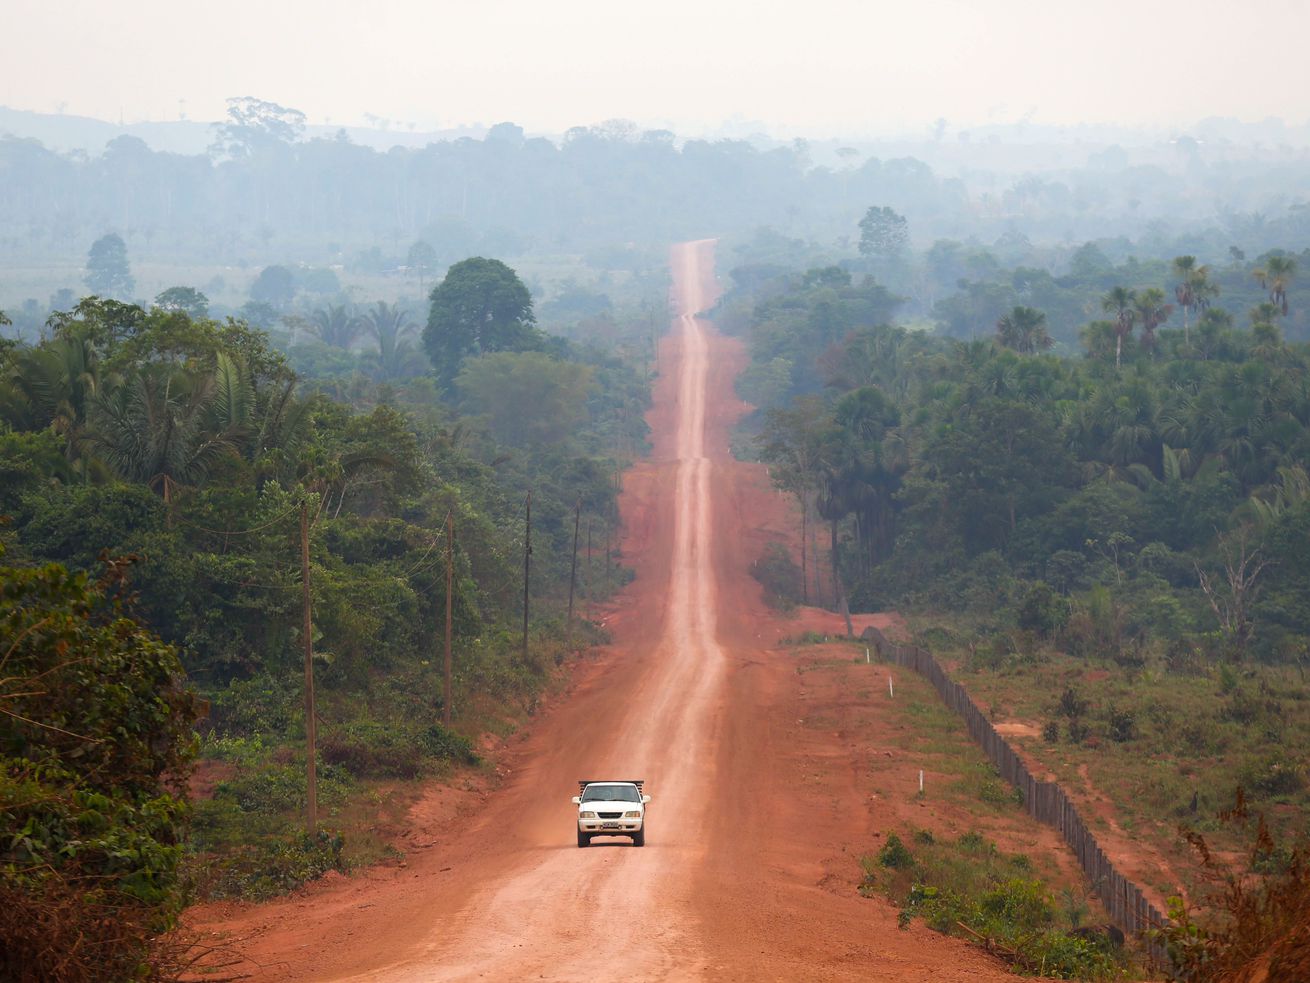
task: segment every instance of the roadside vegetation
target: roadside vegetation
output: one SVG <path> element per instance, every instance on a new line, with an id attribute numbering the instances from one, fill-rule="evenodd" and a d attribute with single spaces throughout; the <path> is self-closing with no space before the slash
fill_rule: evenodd
<path id="1" fill-rule="evenodd" d="M 793 646 L 797 672 L 807 679 L 805 688 L 840 694 L 838 705 L 822 703 L 823 712 L 806 712 L 805 726 L 825 731 L 875 734 L 860 781 L 878 820 L 872 842 L 862 858 L 862 894 L 885 897 L 898 908 L 902 929 L 917 921 L 990 950 L 1020 971 L 1055 978 L 1094 980 L 1141 978 L 1142 949 L 1105 927 L 1106 913 L 1057 838 L 1028 815 L 1014 788 L 999 775 L 969 735 L 960 717 L 943 705 L 929 682 L 913 673 L 866 657 L 863 646 L 832 638 Z M 826 679 L 809 683 L 811 672 Z"/>
<path id="2" fill-rule="evenodd" d="M 1035 872 L 1028 853 L 1007 854 L 978 832 L 967 832 L 950 841 L 925 830 L 915 830 L 906 842 L 896 833 L 889 834 L 878 854 L 864 858 L 865 890 L 886 894 L 901 906 L 899 922 L 903 928 L 917 918 L 941 933 L 956 935 L 983 946 L 1023 972 L 1055 979 L 1100 980 L 1135 978 L 1127 953 L 1103 928 L 1081 925 L 1087 909 L 1074 892 L 1066 889 L 1064 908 Z"/>
<path id="3" fill-rule="evenodd" d="M 652 344 L 649 323 L 614 319 L 606 345 L 575 343 L 539 328 L 530 295 L 511 268 L 479 257 L 456 265 L 435 290 L 424 329 L 391 304 L 323 309 L 312 339 L 282 351 L 268 334 L 238 319 L 212 320 L 178 291 L 149 308 L 90 296 L 52 318 L 42 340 L 0 348 L 0 548 L 4 548 L 3 719 L 6 911 L 30 928 L 33 946 L 81 929 L 59 906 L 76 906 L 82 879 L 122 869 L 125 882 L 103 881 L 101 904 L 135 942 L 121 955 L 143 961 L 117 978 L 152 973 L 142 939 L 165 931 L 187 897 L 268 897 L 331 871 L 400 856 L 376 827 L 400 823 L 416 780 L 478 767 L 481 736 L 508 733 L 535 711 L 571 654 L 605 639 L 582 615 L 629 576 L 615 547 L 619 472 L 644 447 L 649 367 L 632 357 Z M 96 737 L 94 727 L 126 727 L 132 699 L 164 701 L 179 693 L 148 743 L 145 783 L 171 782 L 167 792 L 138 787 L 85 751 L 131 741 Z M 307 778 L 301 516 L 310 570 L 319 825 L 306 831 Z M 127 658 L 136 637 L 155 691 L 138 694 L 95 659 Z M 74 674 L 70 710 L 21 708 L 50 689 L 51 672 Z M 452 705 L 444 705 L 441 669 L 447 603 L 452 613 Z M 52 622 L 77 635 L 57 667 L 44 666 Z M 100 835 L 123 843 L 92 851 L 83 826 L 94 821 Z M 193 809 L 185 806 L 189 760 L 197 755 Z M 94 932 L 70 959 L 98 959 Z M 525 557 L 530 558 L 528 625 L 523 635 Z M 32 951 L 5 946 L 0 960 L 23 960 Z M 52 733 L 75 743 L 43 751 Z M 63 969 L 41 978 L 83 978 Z M 373 346 L 351 347 L 368 332 Z"/>
<path id="4" fill-rule="evenodd" d="M 794 495 L 803 518 L 804 556 L 793 558 L 793 595 L 838 610 L 898 610 L 908 613 L 919 642 L 944 658 L 996 721 L 1020 725 L 1019 746 L 1076 794 L 1108 797 L 1112 814 L 1094 820 L 1175 859 L 1190 883 L 1149 882 L 1161 897 L 1192 893 L 1201 880 L 1178 827 L 1204 831 L 1215 850 L 1241 856 L 1248 832 L 1216 821 L 1241 790 L 1285 859 L 1305 835 L 1310 710 L 1304 674 L 1310 648 L 1310 477 L 1310 367 L 1304 274 L 1309 257 L 1273 250 L 1250 259 L 1164 256 L 1110 264 L 1091 243 L 1062 270 L 987 268 L 1000 305 L 938 305 L 930 331 L 894 325 L 899 297 L 919 277 L 932 277 L 951 244 L 912 254 L 894 212 L 869 209 L 858 254 L 804 271 L 764 263 L 779 243 L 762 235 L 736 245 L 741 262 L 716 314 L 726 329 L 743 334 L 752 356 L 740 389 L 759 409 L 746 425 L 778 488 Z M 765 557 L 759 569 L 782 573 L 780 557 Z"/>

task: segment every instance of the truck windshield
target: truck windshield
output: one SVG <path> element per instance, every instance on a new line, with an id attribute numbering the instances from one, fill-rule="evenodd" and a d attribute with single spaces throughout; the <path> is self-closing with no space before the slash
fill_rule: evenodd
<path id="1" fill-rule="evenodd" d="M 583 802 L 594 801 L 612 801 L 635 802 L 640 801 L 639 793 L 634 785 L 589 785 L 585 790 L 582 797 Z"/>

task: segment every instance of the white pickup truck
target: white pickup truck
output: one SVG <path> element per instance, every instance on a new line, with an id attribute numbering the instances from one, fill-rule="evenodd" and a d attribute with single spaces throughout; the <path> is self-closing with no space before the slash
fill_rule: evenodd
<path id="1" fill-rule="evenodd" d="M 635 847 L 645 846 L 645 808 L 652 798 L 642 792 L 643 784 L 641 780 L 619 781 L 601 781 L 579 780 L 579 795 L 572 798 L 572 802 L 578 806 L 577 829 L 577 847 L 588 847 L 593 836 L 630 836 Z"/>

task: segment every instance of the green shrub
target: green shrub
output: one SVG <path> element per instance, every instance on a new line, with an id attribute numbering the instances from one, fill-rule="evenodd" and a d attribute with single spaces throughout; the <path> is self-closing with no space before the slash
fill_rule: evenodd
<path id="1" fill-rule="evenodd" d="M 1242 785 L 1252 796 L 1263 798 L 1292 794 L 1302 789 L 1305 783 L 1303 765 L 1280 749 L 1248 764 L 1242 771 Z"/>
<path id="2" fill-rule="evenodd" d="M 1106 720 L 1108 733 L 1111 739 L 1119 743 L 1125 743 L 1135 738 L 1137 732 L 1135 715 L 1132 711 L 1120 708 L 1112 703 L 1107 710 Z"/>
<path id="3" fill-rule="evenodd" d="M 313 837 L 304 832 L 292 833 L 252 846 L 247 846 L 226 855 L 211 870 L 205 894 L 214 899 L 231 898 L 262 900 L 296 889 L 332 870 L 345 871 L 346 865 L 342 855 L 345 840 L 335 832 L 320 829 Z"/>
<path id="4" fill-rule="evenodd" d="M 954 845 L 938 842 L 926 846 L 912 868 L 913 881 L 901 888 L 902 908 L 897 923 L 903 928 L 918 917 L 936 931 L 962 936 L 976 942 L 979 938 L 995 941 L 1014 953 L 1016 967 L 1026 972 L 1050 978 L 1093 980 L 1123 978 L 1126 958 L 1106 941 L 1083 939 L 1055 929 L 1057 911 L 1052 897 L 1039 880 L 1032 877 L 1030 859 L 1023 855 L 1005 856 L 989 841 L 973 830 L 961 836 Z M 887 885 L 896 892 L 904 874 Z"/>
<path id="5" fill-rule="evenodd" d="M 1072 720 L 1083 716 L 1089 708 L 1089 701 L 1083 697 L 1074 688 L 1070 687 L 1065 689 L 1059 700 L 1058 707 L 1060 714 Z"/>
<path id="6" fill-rule="evenodd" d="M 423 745 L 427 753 L 437 758 L 470 765 L 478 763 L 478 758 L 469 739 L 446 729 L 440 725 L 434 723 L 427 728 L 423 736 Z"/>
<path id="7" fill-rule="evenodd" d="M 787 549 L 779 543 L 768 543 L 763 554 L 751 567 L 751 574 L 764 588 L 765 601 L 772 607 L 786 611 L 795 607 L 802 599 L 802 581 L 800 568 L 796 565 Z"/>
<path id="8" fill-rule="evenodd" d="M 177 652 L 128 615 L 117 599 L 125 589 L 124 566 L 113 564 L 99 584 L 54 564 L 38 569 L 0 568 L 0 701 L 6 712 L 0 719 L 0 813 L 4 827 L 4 855 L 0 870 L 0 978 L 22 980 L 128 980 L 149 974 L 156 940 L 173 926 L 183 903 L 181 838 L 189 811 L 170 779 L 185 773 L 194 752 L 195 700 L 183 683 Z"/>
<path id="9" fill-rule="evenodd" d="M 914 864 L 914 858 L 897 834 L 893 832 L 888 835 L 887 839 L 878 854 L 878 861 L 883 867 L 900 870 L 909 868 Z"/>
<path id="10" fill-rule="evenodd" d="M 1069 603 L 1046 582 L 1036 581 L 1030 585 L 1020 601 L 1016 614 L 1019 627 L 1035 632 L 1043 638 L 1049 637 L 1065 626 L 1069 617 Z"/>

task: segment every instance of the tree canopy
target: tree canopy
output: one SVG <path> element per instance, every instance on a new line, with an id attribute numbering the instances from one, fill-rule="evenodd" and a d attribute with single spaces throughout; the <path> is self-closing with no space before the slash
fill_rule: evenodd
<path id="1" fill-rule="evenodd" d="M 126 245 L 121 237 L 113 232 L 95 240 L 87 255 L 85 282 L 88 288 L 96 295 L 124 300 L 129 299 L 135 287 L 135 281 L 130 272 Z"/>
<path id="2" fill-rule="evenodd" d="M 531 295 L 514 271 L 500 260 L 473 257 L 455 264 L 432 292 L 430 315 L 423 333 L 424 347 L 440 378 L 448 382 L 457 375 L 466 357 L 505 351 L 524 351 L 539 344 Z"/>

